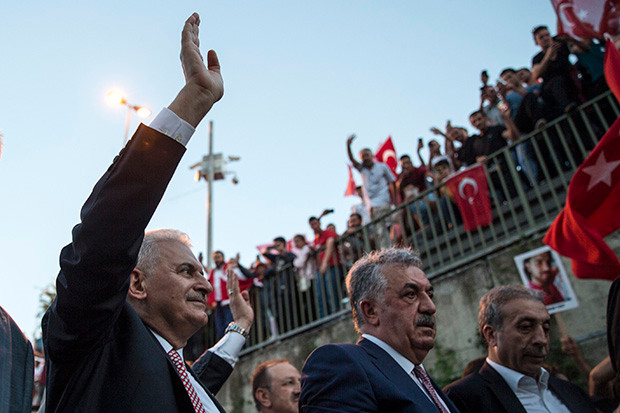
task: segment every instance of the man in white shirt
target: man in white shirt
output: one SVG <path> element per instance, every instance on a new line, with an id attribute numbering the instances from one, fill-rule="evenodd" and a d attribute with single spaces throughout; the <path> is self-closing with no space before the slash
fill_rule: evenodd
<path id="1" fill-rule="evenodd" d="M 199 17 L 195 12 L 186 22 L 182 32 L 181 57 L 186 83 L 172 103 L 155 118 L 150 127 L 142 125 L 98 182 L 81 210 L 81 223 L 73 227 L 72 242 L 61 251 L 56 298 L 45 315 L 42 324 L 47 369 L 46 412 L 224 412 L 214 396 L 230 374 L 254 317 L 246 292 L 240 292 L 237 278 L 229 271 L 228 292 L 234 322 L 229 325 L 229 331 L 216 347 L 206 352 L 190 368 L 184 361 L 182 351 L 189 338 L 207 323 L 206 297 L 213 289 L 204 276 L 203 267 L 191 251 L 188 236 L 176 230 L 157 230 L 144 234 L 145 229 L 155 211 L 197 125 L 224 93 L 218 58 L 213 50 L 209 51 L 204 62 L 199 49 L 198 33 Z"/>
<path id="2" fill-rule="evenodd" d="M 580 412 L 596 412 L 595 406 L 583 390 L 569 382 L 551 376 L 542 366 L 549 352 L 549 339 L 550 317 L 544 304 L 525 287 L 521 285 L 507 285 L 493 288 L 481 298 L 479 306 L 479 331 L 488 346 L 488 356 L 485 363 L 480 370 L 446 387 L 446 393 L 461 412 L 547 412 L 551 413 Z"/>
<path id="3" fill-rule="evenodd" d="M 458 411 L 442 391 L 430 378 L 424 369 L 422 363 L 428 352 L 434 346 L 436 309 L 433 300 L 433 288 L 420 266 L 422 261 L 408 249 L 389 249 L 374 252 L 357 261 L 351 269 L 346 279 L 355 327 L 361 337 L 357 344 L 330 344 L 319 347 L 307 359 L 302 370 L 302 380 L 299 406 L 301 412 L 384 412 L 399 413 L 454 412 Z"/>
<path id="4" fill-rule="evenodd" d="M 360 150 L 361 163 L 357 161 L 353 155 L 351 148 L 355 135 L 351 135 L 347 140 L 347 150 L 348 156 L 354 167 L 360 172 L 362 179 L 362 186 L 364 197 L 364 202 L 373 220 L 382 216 L 391 211 L 391 205 L 396 204 L 395 191 L 394 186 L 395 178 L 388 166 L 384 163 L 375 161 L 371 150 L 367 148 Z M 378 247 L 383 248 L 389 248 L 391 244 L 389 233 L 389 227 L 392 221 L 388 218 L 372 226 L 375 232 L 375 237 Z"/>

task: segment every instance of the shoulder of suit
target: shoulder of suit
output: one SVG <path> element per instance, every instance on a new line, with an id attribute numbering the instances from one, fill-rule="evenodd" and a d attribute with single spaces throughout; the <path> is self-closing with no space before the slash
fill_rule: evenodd
<path id="1" fill-rule="evenodd" d="M 351 354 L 359 353 L 364 351 L 360 346 L 354 344 L 339 343 L 335 344 L 326 344 L 319 347 L 312 351 L 308 357 L 308 360 L 312 359 L 321 358 L 347 358 Z"/>
<path id="2" fill-rule="evenodd" d="M 450 384 L 443 389 L 447 394 L 451 392 L 469 391 L 473 388 L 479 388 L 484 380 L 480 373 L 475 372 L 456 381 Z"/>

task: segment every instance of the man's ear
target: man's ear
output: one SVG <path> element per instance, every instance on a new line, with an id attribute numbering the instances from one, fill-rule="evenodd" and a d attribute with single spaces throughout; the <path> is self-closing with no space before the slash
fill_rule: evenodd
<path id="1" fill-rule="evenodd" d="M 136 268 L 130 273 L 130 284 L 128 294 L 131 298 L 138 300 L 143 300 L 147 297 L 146 284 L 146 276 L 144 272 Z"/>
<path id="2" fill-rule="evenodd" d="M 379 309 L 377 303 L 371 300 L 362 300 L 360 303 L 361 314 L 363 318 L 365 323 L 374 326 L 378 326 L 379 322 Z"/>
<path id="3" fill-rule="evenodd" d="M 496 329 L 492 326 L 488 324 L 485 324 L 482 331 L 483 336 L 489 347 L 494 347 L 497 343 L 497 333 Z"/>
<path id="4" fill-rule="evenodd" d="M 268 407 L 268 408 L 272 406 L 272 403 L 270 399 L 270 394 L 268 390 L 264 388 L 258 388 L 255 393 L 256 398 L 263 407 Z"/>

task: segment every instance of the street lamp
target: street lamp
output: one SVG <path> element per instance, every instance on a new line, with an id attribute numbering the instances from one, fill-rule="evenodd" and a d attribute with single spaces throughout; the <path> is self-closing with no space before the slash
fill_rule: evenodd
<path id="1" fill-rule="evenodd" d="M 212 229 L 213 193 L 212 182 L 216 180 L 223 180 L 228 175 L 233 175 L 232 183 L 237 185 L 239 181 L 236 172 L 226 170 L 226 163 L 240 160 L 240 156 L 228 156 L 226 161 L 222 153 L 213 154 L 213 121 L 209 121 L 209 150 L 208 155 L 203 156 L 202 161 L 196 163 L 189 168 L 192 169 L 198 168 L 194 179 L 198 182 L 201 178 L 207 181 L 207 198 L 206 202 L 207 224 L 207 269 L 210 269 L 212 264 Z"/>
<path id="2" fill-rule="evenodd" d="M 150 109 L 144 106 L 133 105 L 127 102 L 121 94 L 117 91 L 112 91 L 108 93 L 107 98 L 108 102 L 112 105 L 123 105 L 127 106 L 127 112 L 125 124 L 125 128 L 123 146 L 127 143 L 128 137 L 129 128 L 131 112 L 134 111 L 138 114 L 139 117 L 145 118 L 149 117 L 152 113 Z"/>

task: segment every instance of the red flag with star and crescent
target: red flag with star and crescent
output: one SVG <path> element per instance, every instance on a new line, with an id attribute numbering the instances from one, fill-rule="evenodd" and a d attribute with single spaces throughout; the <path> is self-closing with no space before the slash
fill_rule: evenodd
<path id="1" fill-rule="evenodd" d="M 396 170 L 398 165 L 396 152 L 390 135 L 385 142 L 378 149 L 375 154 L 375 159 L 379 162 L 386 163 L 396 178 L 397 175 Z"/>
<path id="2" fill-rule="evenodd" d="M 589 0 L 551 0 L 555 12 L 557 16 L 557 34 L 567 34 L 573 37 L 582 38 L 602 38 L 606 32 L 612 35 L 618 34 L 620 19 L 620 0 L 601 0 L 597 1 Z"/>
<path id="3" fill-rule="evenodd" d="M 620 117 L 613 124 L 575 173 L 569 185 L 566 204 L 545 235 L 543 242 L 564 256 L 571 258 L 573 272 L 577 278 L 590 278 L 614 280 L 620 275 L 620 260 L 603 238 L 620 227 Z M 620 99 L 620 53 L 608 40 L 605 55 L 605 75 L 608 83 L 616 98 Z"/>
<path id="4" fill-rule="evenodd" d="M 466 231 L 471 231 L 476 229 L 481 226 L 488 226 L 492 221 L 492 213 L 486 176 L 483 164 L 477 164 L 452 176 L 446 181 L 446 185 L 453 197 L 456 201 L 462 217 L 464 226 Z"/>

